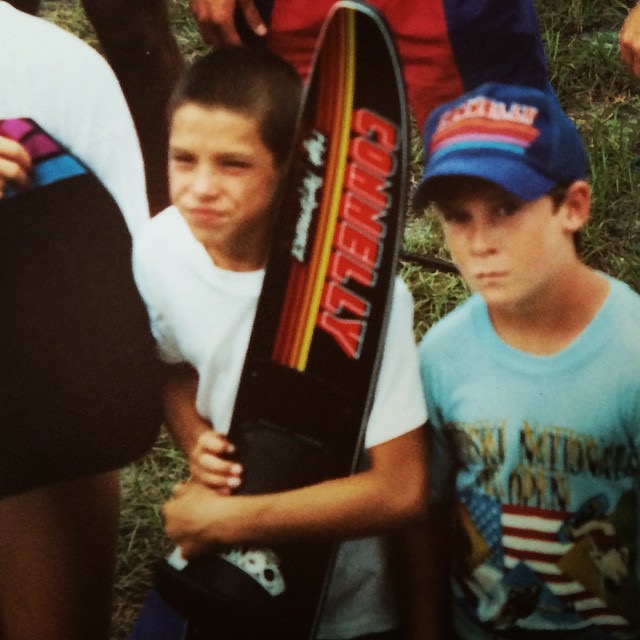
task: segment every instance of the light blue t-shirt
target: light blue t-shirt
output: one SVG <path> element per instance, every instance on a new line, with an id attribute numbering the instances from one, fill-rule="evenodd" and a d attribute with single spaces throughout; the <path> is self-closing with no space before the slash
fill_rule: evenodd
<path id="1" fill-rule="evenodd" d="M 638 505 L 640 490 L 640 296 L 619 281 L 610 279 L 610 293 L 597 315 L 576 340 L 558 354 L 537 357 L 508 347 L 494 331 L 484 301 L 477 294 L 432 328 L 420 345 L 421 366 L 430 419 L 436 430 L 436 443 L 452 442 L 461 466 L 456 483 L 459 521 L 468 545 L 464 577 L 453 581 L 458 631 L 462 638 L 520 637 L 518 629 L 536 630 L 536 638 L 571 638 L 640 638 L 640 580 Z M 448 477 L 443 451 L 436 451 L 433 493 L 443 496 Z"/>

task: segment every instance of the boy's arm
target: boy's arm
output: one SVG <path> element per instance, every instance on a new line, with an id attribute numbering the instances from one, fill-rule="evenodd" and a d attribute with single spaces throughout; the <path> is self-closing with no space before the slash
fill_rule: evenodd
<path id="1" fill-rule="evenodd" d="M 182 451 L 187 452 L 191 450 L 201 435 L 212 428 L 211 424 L 199 415 L 195 407 L 198 379 L 198 375 L 195 369 L 186 363 L 166 365 L 164 385 L 164 406 L 166 426 L 174 441 Z"/>
<path id="2" fill-rule="evenodd" d="M 189 364 L 181 363 L 166 366 L 164 397 L 165 423 L 174 441 L 185 454 L 187 458 L 192 479 L 205 485 L 223 495 L 228 495 L 233 488 L 239 486 L 242 469 L 240 465 L 223 457 L 233 454 L 234 448 L 225 437 L 215 431 L 211 423 L 203 418 L 196 409 L 196 398 L 198 382 L 198 374 Z"/>
<path id="3" fill-rule="evenodd" d="M 267 544 L 294 539 L 327 537 L 348 538 L 376 533 L 391 526 L 403 524 L 422 516 L 426 500 L 426 449 L 424 429 L 421 427 L 370 449 L 372 468 L 361 473 L 290 491 L 265 495 L 221 497 L 198 483 L 190 482 L 180 486 L 164 507 L 165 529 L 187 558 L 211 551 L 222 546 L 248 543 Z"/>

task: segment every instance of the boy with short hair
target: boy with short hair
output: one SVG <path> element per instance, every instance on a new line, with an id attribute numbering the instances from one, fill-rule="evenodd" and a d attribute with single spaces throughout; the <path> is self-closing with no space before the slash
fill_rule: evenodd
<path id="1" fill-rule="evenodd" d="M 169 428 L 189 459 L 191 481 L 179 487 L 164 509 L 166 531 L 188 559 L 224 546 L 330 536 L 343 539 L 371 535 L 419 516 L 424 508 L 426 475 L 422 426 L 426 417 L 412 328 L 412 300 L 402 283 L 397 281 L 377 390 L 366 437 L 371 467 L 358 474 L 283 493 L 236 497 L 227 495 L 241 483 L 241 466 L 223 455 L 233 453 L 226 437 L 262 282 L 269 243 L 274 232 L 274 200 L 284 175 L 299 103 L 300 81 L 292 68 L 272 54 L 237 47 L 218 49 L 197 62 L 181 82 L 172 101 L 169 167 L 171 197 L 174 205 L 154 218 L 135 242 L 134 267 L 139 287 L 147 304 L 162 358 L 173 365 L 165 395 Z M 377 537 L 349 541 L 342 545 L 319 638 L 348 638 L 398 632 L 399 622 L 394 605 L 382 542 Z"/>
<path id="2" fill-rule="evenodd" d="M 429 330 L 418 349 L 430 418 L 440 447 L 453 452 L 452 465 L 433 474 L 436 503 L 455 482 L 455 514 L 457 546 L 453 555 L 453 620 L 458 637 L 466 639 L 512 638 L 595 639 L 640 637 L 638 543 L 638 496 L 640 483 L 640 297 L 625 284 L 585 266 L 576 252 L 575 238 L 589 217 L 590 191 L 585 179 L 587 160 L 578 132 L 553 97 L 532 89 L 490 83 L 436 110 L 425 129 L 426 167 L 415 198 L 419 207 L 433 202 L 454 260 L 475 295 Z"/>

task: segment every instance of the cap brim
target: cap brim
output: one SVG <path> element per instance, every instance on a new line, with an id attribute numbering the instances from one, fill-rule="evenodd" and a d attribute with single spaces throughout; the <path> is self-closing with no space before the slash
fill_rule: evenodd
<path id="1" fill-rule="evenodd" d="M 430 187 L 433 179 L 443 177 L 474 177 L 486 180 L 498 185 L 506 191 L 525 201 L 532 201 L 542 196 L 551 190 L 557 184 L 554 180 L 542 175 L 530 167 L 511 158 L 501 157 L 487 158 L 485 154 L 482 158 L 472 158 L 467 155 L 463 157 L 448 157 L 436 162 L 433 166 L 429 166 L 412 198 L 412 203 L 415 208 L 424 208 L 431 200 Z"/>

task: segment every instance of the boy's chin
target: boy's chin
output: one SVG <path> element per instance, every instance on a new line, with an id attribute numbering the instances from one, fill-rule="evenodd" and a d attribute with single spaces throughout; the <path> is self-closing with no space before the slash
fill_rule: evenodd
<path id="1" fill-rule="evenodd" d="M 518 307 L 522 302 L 521 298 L 512 291 L 507 290 L 506 288 L 490 287 L 480 287 L 474 291 L 478 293 L 489 307 L 499 309 L 513 309 Z"/>

